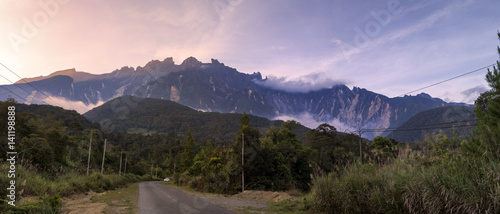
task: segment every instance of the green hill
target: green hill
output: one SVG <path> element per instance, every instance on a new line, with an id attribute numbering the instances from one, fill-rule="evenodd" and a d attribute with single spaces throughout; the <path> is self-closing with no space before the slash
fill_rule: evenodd
<path id="1" fill-rule="evenodd" d="M 474 109 L 473 107 L 461 106 L 449 106 L 445 107 L 437 108 L 421 112 L 415 115 L 398 128 L 390 133 L 387 137 L 392 138 L 400 142 L 411 142 L 422 141 L 433 134 L 437 133 L 441 130 L 449 136 L 453 133 L 451 127 L 455 126 L 456 134 L 463 136 L 467 136 L 474 127 L 471 125 L 475 125 Z"/>
<path id="2" fill-rule="evenodd" d="M 49 105 L 41 105 L 33 104 L 29 105 L 16 103 L 16 112 L 21 113 L 32 113 L 39 116 L 42 120 L 49 119 L 62 122 L 61 126 L 62 125 L 66 127 L 70 131 L 78 131 L 82 130 L 86 128 L 98 128 L 97 124 L 92 124 L 92 122 L 88 120 L 83 116 L 77 112 L 73 110 L 67 110 L 60 107 Z"/>
<path id="3" fill-rule="evenodd" d="M 147 98 L 141 98 L 129 96 L 124 96 L 112 100 L 84 114 L 85 117 L 94 122 L 99 122 L 105 131 L 120 131 L 136 133 L 165 133 L 174 132 L 184 134 L 190 129 L 196 139 L 211 139 L 215 141 L 234 141 L 239 129 L 241 114 L 224 113 L 206 112 L 198 111 L 174 102 L 166 100 Z M 262 132 L 273 126 L 279 126 L 284 121 L 271 121 L 265 118 L 249 115 L 250 121 L 250 125 L 258 129 Z M 295 131 L 300 138 L 308 129 L 300 125 Z"/>

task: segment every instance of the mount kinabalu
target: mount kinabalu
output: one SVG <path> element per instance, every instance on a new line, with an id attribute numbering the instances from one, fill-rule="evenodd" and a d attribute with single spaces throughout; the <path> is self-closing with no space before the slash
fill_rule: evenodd
<path id="1" fill-rule="evenodd" d="M 306 113 L 321 121 L 329 121 L 335 119 L 354 128 L 382 128 L 399 126 L 416 113 L 433 108 L 450 105 L 442 100 L 425 94 L 410 96 L 391 98 L 363 89 L 355 87 L 351 90 L 346 85 L 336 85 L 332 87 L 303 93 L 286 91 L 267 87 L 262 84 L 268 79 L 263 79 L 260 73 L 244 74 L 213 59 L 210 63 L 203 63 L 190 56 L 179 65 L 174 64 L 173 58 L 167 58 L 163 61 L 155 60 L 149 62 L 143 67 L 123 67 L 108 74 L 96 75 L 77 71 L 73 69 L 56 72 L 46 77 L 38 77 L 25 80 L 38 89 L 55 98 L 62 98 L 66 101 L 79 101 L 88 106 L 94 106 L 99 103 L 124 95 L 171 100 L 204 111 L 247 113 L 270 118 L 286 115 L 300 115 Z M 28 100 L 33 103 L 41 103 L 40 99 L 47 99 L 44 95 L 40 94 L 34 89 L 29 95 L 14 84 L 5 87 Z M 16 84 L 25 90 L 33 88 L 22 80 Z M 5 93 L 0 98 L 5 99 Z"/>

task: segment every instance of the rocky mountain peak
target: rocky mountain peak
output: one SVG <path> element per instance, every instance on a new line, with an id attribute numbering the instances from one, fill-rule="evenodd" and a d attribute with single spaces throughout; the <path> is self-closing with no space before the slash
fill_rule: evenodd
<path id="1" fill-rule="evenodd" d="M 260 72 L 255 72 L 249 76 L 253 79 L 259 80 L 262 80 L 262 76 Z"/>
<path id="2" fill-rule="evenodd" d="M 211 59 L 211 64 L 213 65 L 217 65 L 224 66 L 224 64 L 219 62 L 217 59 Z"/>
<path id="3" fill-rule="evenodd" d="M 191 56 L 184 60 L 180 66 L 183 68 L 196 68 L 201 66 L 202 62 L 199 61 L 195 58 Z"/>
<path id="4" fill-rule="evenodd" d="M 424 93 L 421 93 L 415 96 L 425 98 L 432 99 L 432 97 L 428 94 Z"/>
<path id="5" fill-rule="evenodd" d="M 161 63 L 161 61 L 157 60 L 152 60 L 146 64 L 145 67 L 150 66 L 159 66 Z"/>
<path id="6" fill-rule="evenodd" d="M 163 62 L 163 63 L 168 64 L 174 64 L 173 58 L 172 57 L 168 57 L 164 59 Z"/>

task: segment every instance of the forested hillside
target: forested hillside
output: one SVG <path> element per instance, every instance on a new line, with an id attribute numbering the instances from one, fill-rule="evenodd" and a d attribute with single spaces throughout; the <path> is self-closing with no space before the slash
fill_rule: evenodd
<path id="1" fill-rule="evenodd" d="M 192 131 L 194 138 L 202 140 L 209 139 L 216 142 L 233 142 L 238 132 L 238 125 L 241 114 L 206 112 L 198 111 L 186 106 L 171 101 L 148 98 L 141 98 L 129 96 L 124 96 L 112 100 L 84 114 L 85 117 L 94 122 L 102 123 L 104 131 L 115 131 L 144 134 L 151 133 L 166 134 L 172 132 L 177 134 L 184 135 L 188 130 Z M 265 118 L 249 115 L 250 121 L 250 125 L 263 132 L 272 126 L 280 126 L 284 121 L 271 121 Z M 301 125 L 293 128 L 294 130 L 301 138 L 308 129 Z"/>
<path id="2" fill-rule="evenodd" d="M 474 108 L 465 106 L 449 106 L 429 110 L 421 112 L 412 117 L 401 126 L 396 129 L 392 129 L 392 131 L 387 137 L 394 139 L 399 142 L 406 142 L 410 143 L 419 141 L 423 141 L 434 134 L 438 134 L 440 131 L 449 136 L 453 135 L 453 131 L 460 136 L 466 136 L 470 135 L 471 131 L 474 127 L 476 120 L 474 116 Z"/>

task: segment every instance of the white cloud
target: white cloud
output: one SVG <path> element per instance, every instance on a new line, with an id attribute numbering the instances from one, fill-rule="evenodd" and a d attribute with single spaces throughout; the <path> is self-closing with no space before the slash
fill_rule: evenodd
<path id="1" fill-rule="evenodd" d="M 87 105 L 85 104 L 81 101 L 71 101 L 64 98 L 51 96 L 43 99 L 41 100 L 47 104 L 61 107 L 68 110 L 74 110 L 81 114 L 85 113 L 90 110 L 101 105 L 105 103 L 105 102 L 101 100 L 94 104 L 91 103 Z"/>
<path id="2" fill-rule="evenodd" d="M 488 88 L 482 85 L 480 85 L 463 91 L 461 93 L 464 97 L 464 102 L 469 103 L 474 103 L 474 102 L 479 96 L 482 93 L 489 90 Z"/>
<path id="3" fill-rule="evenodd" d="M 344 81 L 329 79 L 325 73 L 312 73 L 301 77 L 291 79 L 284 77 L 268 76 L 266 80 L 260 81 L 255 81 L 256 83 L 266 87 L 284 91 L 293 92 L 297 92 L 306 93 L 312 91 L 316 91 L 327 88 L 331 88 L 336 85 L 341 85 L 347 83 Z"/>

